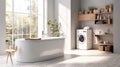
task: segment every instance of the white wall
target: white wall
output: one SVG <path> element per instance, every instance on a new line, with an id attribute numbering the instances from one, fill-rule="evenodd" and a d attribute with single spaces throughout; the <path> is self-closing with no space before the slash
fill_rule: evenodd
<path id="1" fill-rule="evenodd" d="M 55 0 L 55 17 L 61 25 L 62 31 L 64 32 L 65 40 L 65 44 L 64 49 L 66 50 L 70 50 L 71 48 L 71 0 Z"/>
<path id="2" fill-rule="evenodd" d="M 48 14 L 47 18 L 50 19 L 51 18 L 55 18 L 55 0 L 47 0 L 47 9 L 48 7 L 47 11 L 48 13 L 46 14 Z"/>
<path id="3" fill-rule="evenodd" d="M 40 5 L 38 6 L 43 9 L 43 13 L 41 13 L 41 16 L 39 18 L 38 22 L 40 23 L 38 24 L 39 26 L 38 26 L 38 37 L 45 37 L 46 35 L 43 36 L 42 34 L 47 34 L 47 33 L 49 34 L 48 32 L 47 21 L 48 21 L 48 19 L 52 19 L 55 18 L 55 8 L 54 7 L 55 7 L 55 1 L 54 0 L 44 0 L 44 4 L 42 4 L 42 5 L 44 5 L 44 6 L 41 6 L 41 4 L 43 2 L 39 3 Z M 44 15 L 42 16 L 42 14 Z M 41 23 L 42 21 L 43 23 Z M 44 32 L 43 32 L 44 29 Z M 42 11 L 41 12 L 42 12 Z M 41 32 L 42 31 L 42 32 Z"/>
<path id="4" fill-rule="evenodd" d="M 112 4 L 114 0 L 88 0 L 90 1 L 86 0 L 80 0 L 80 5 L 81 9 L 89 10 L 88 9 L 88 7 L 92 6 L 100 8 L 98 7 L 104 7 L 105 5 Z"/>
<path id="5" fill-rule="evenodd" d="M 76 29 L 78 29 L 79 25 L 78 16 L 80 5 L 79 7 L 80 3 L 79 1 L 81 0 L 71 0 L 71 47 L 72 49 L 76 48 Z"/>
<path id="6" fill-rule="evenodd" d="M 5 23 L 5 0 L 0 0 L 0 54 L 3 54 L 5 51 L 4 52 L 5 48 L 5 26 L 6 28 Z"/>
<path id="7" fill-rule="evenodd" d="M 113 13 L 114 17 L 114 23 L 113 27 L 114 37 L 114 52 L 116 53 L 120 53 L 120 0 L 114 0 L 114 15 Z"/>
<path id="8" fill-rule="evenodd" d="M 61 25 L 62 31 L 64 32 L 65 40 L 65 45 L 64 49 L 65 47 L 65 52 L 68 50 L 74 49 L 75 47 L 76 40 L 75 42 L 76 37 L 76 33 L 75 33 L 78 26 L 78 18 L 79 4 L 79 0 L 55 0 L 55 19 L 56 17 Z"/>

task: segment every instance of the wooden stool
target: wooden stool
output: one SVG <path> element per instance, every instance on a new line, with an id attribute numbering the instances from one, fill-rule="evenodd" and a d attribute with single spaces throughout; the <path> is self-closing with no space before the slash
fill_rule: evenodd
<path id="1" fill-rule="evenodd" d="M 8 63 L 8 58 L 10 57 L 11 62 L 13 65 L 12 54 L 17 50 L 13 49 L 7 49 L 5 50 L 7 54 L 7 58 L 6 63 Z"/>

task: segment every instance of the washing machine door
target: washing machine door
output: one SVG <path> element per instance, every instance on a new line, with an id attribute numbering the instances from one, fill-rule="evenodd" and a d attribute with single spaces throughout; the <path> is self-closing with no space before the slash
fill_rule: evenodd
<path id="1" fill-rule="evenodd" d="M 77 38 L 77 49 L 86 49 L 86 38 L 85 34 L 79 34 Z"/>
<path id="2" fill-rule="evenodd" d="M 83 35 L 79 35 L 79 40 L 80 42 L 84 42 L 85 41 L 85 37 Z"/>

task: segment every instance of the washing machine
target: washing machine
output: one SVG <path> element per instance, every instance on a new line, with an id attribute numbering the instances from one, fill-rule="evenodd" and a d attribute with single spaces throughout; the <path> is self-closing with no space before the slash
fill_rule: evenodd
<path id="1" fill-rule="evenodd" d="M 92 30 L 88 29 L 90 30 L 80 29 L 78 29 L 77 32 L 77 49 L 84 49 L 85 50 L 93 48 L 92 47 L 92 38 L 93 40 L 92 35 Z"/>

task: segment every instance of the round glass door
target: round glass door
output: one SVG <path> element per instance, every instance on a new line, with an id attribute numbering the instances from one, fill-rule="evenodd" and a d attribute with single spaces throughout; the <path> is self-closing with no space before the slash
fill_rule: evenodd
<path id="1" fill-rule="evenodd" d="M 82 42 L 84 42 L 84 36 L 82 35 L 79 36 L 79 41 Z"/>

